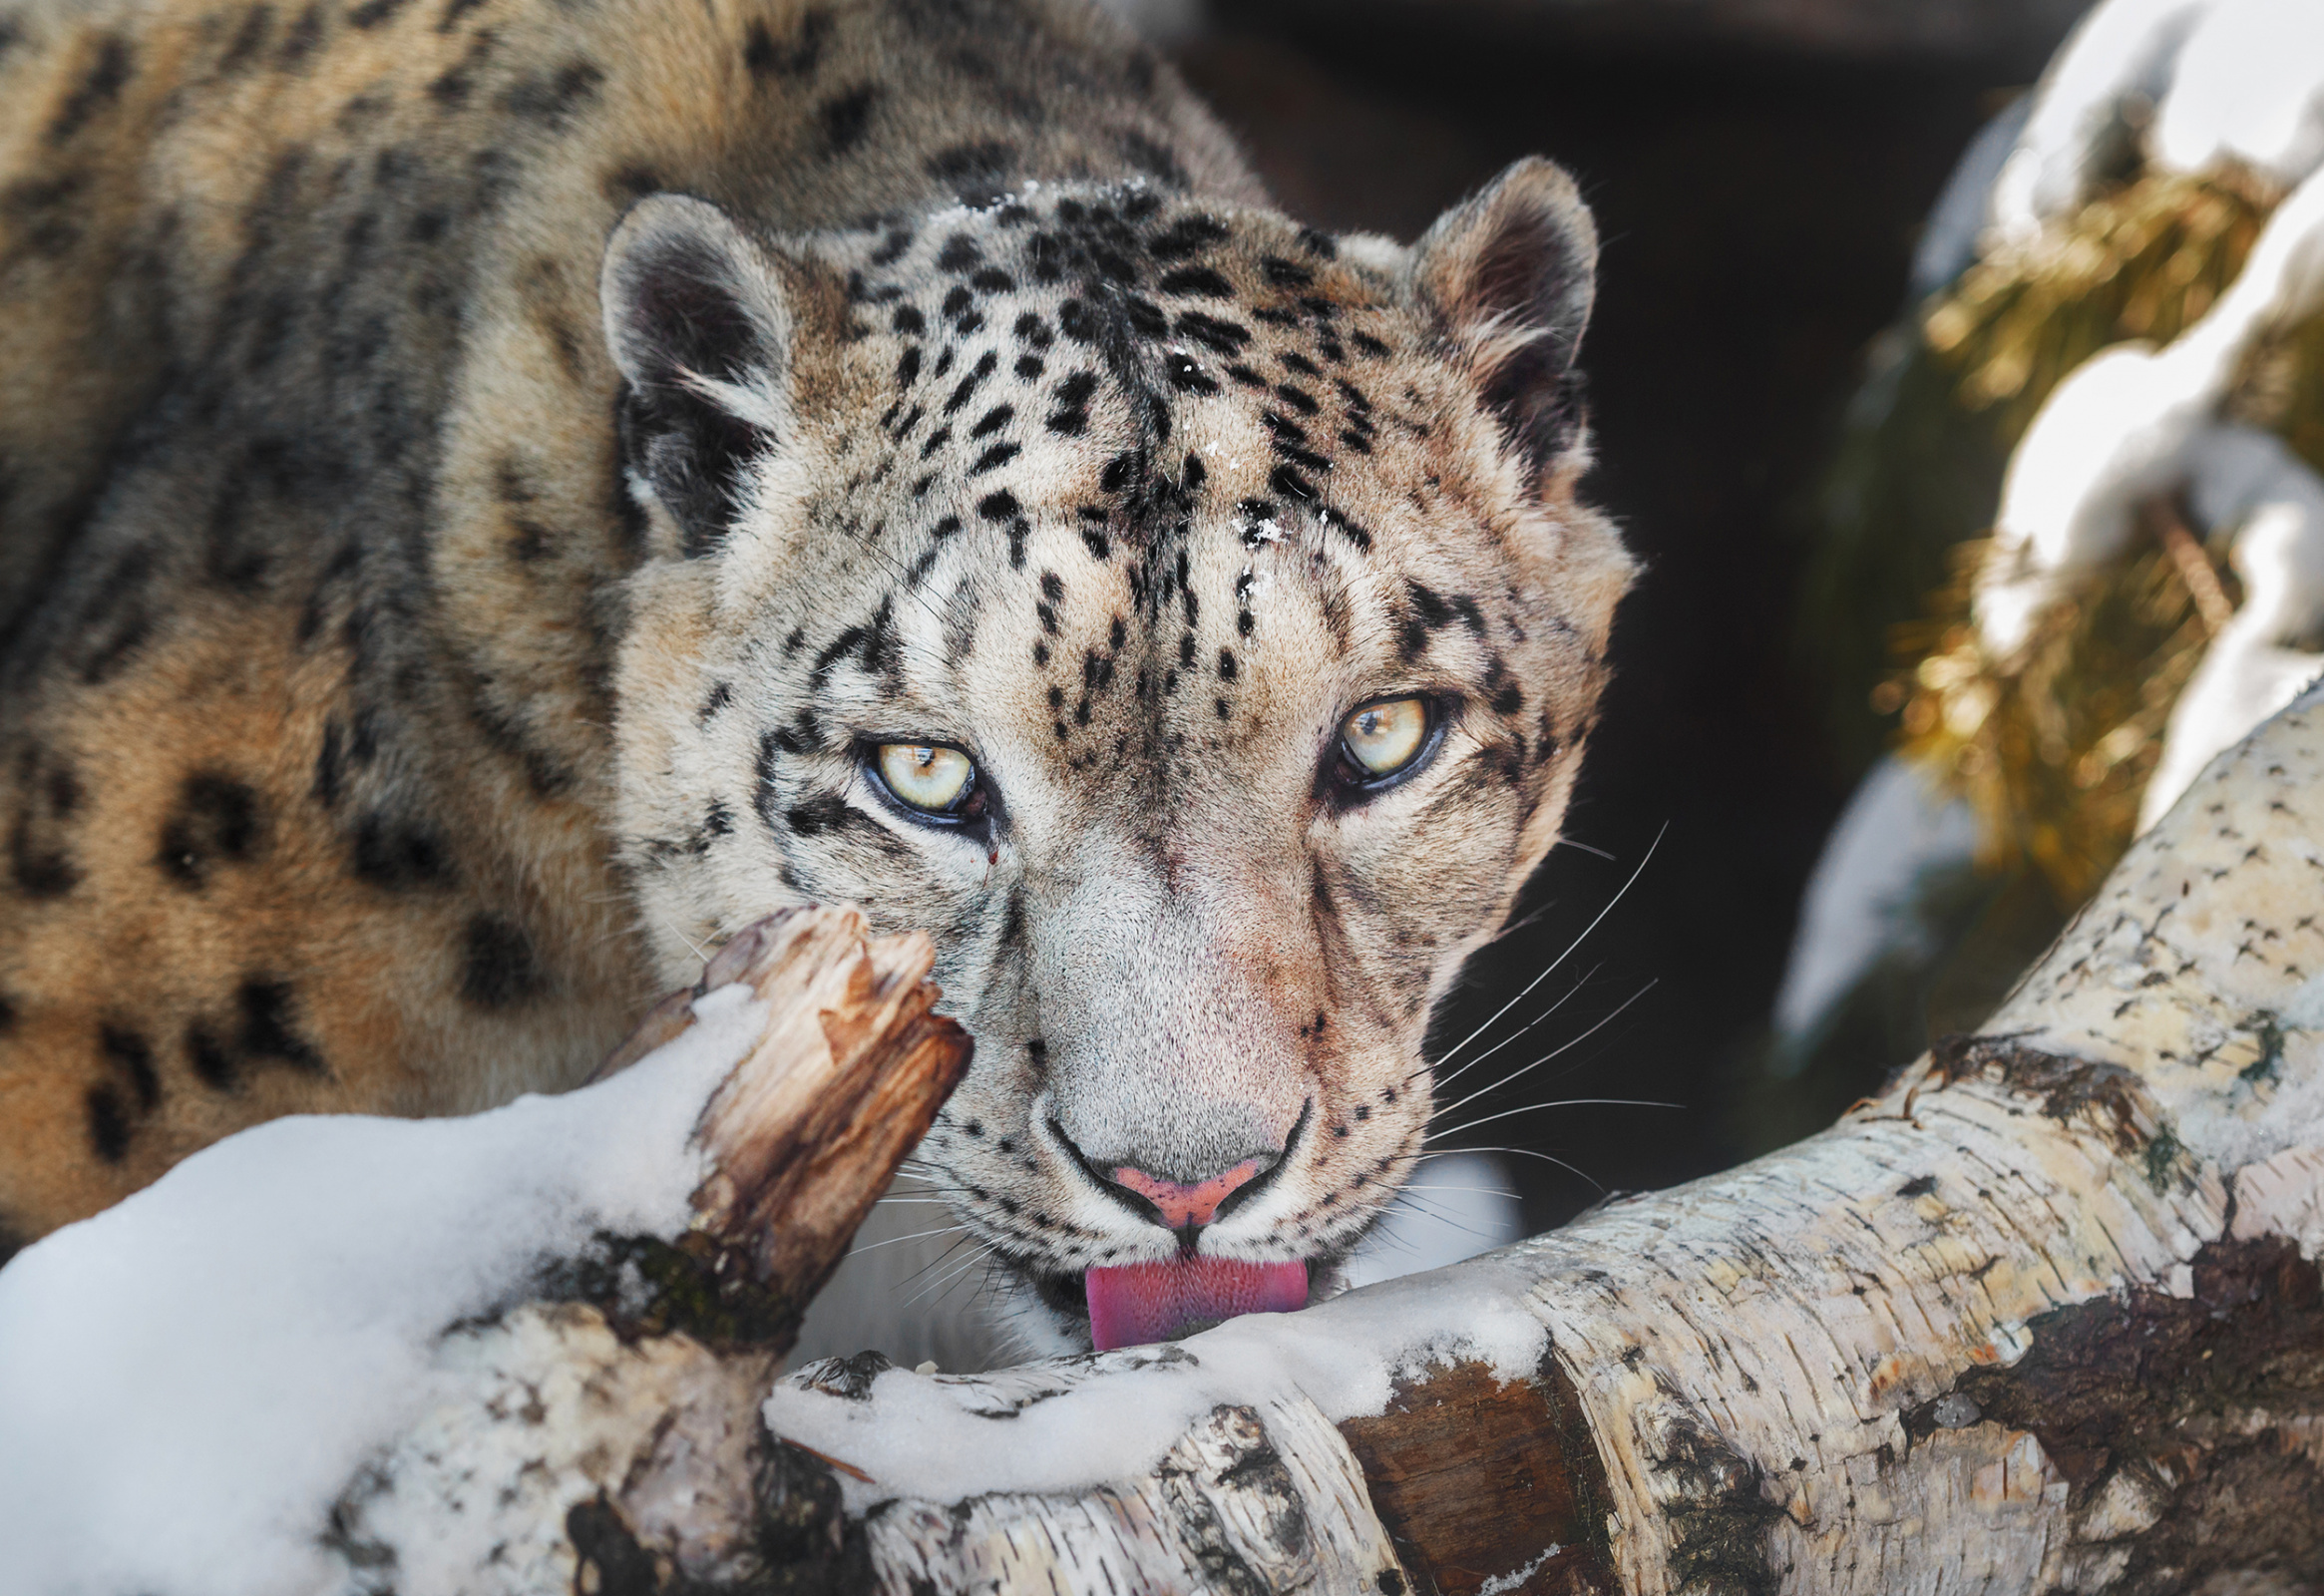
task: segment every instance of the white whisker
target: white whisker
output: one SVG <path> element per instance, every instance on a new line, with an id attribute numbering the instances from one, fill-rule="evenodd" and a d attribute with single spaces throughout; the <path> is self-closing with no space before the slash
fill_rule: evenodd
<path id="1" fill-rule="evenodd" d="M 921 1240 L 934 1236 L 952 1234 L 961 1231 L 962 1227 L 951 1225 L 911 1234 L 858 1245 L 852 1248 L 846 1256 L 850 1257 L 900 1243 Z"/>
<path id="2" fill-rule="evenodd" d="M 1529 1157 L 1552 1163 L 1576 1175 L 1587 1182 L 1603 1195 L 1608 1189 L 1588 1173 L 1562 1159 L 1535 1149 L 1503 1146 L 1486 1148 L 1449 1148 L 1421 1155 L 1421 1160 L 1479 1152 L 1484 1152 Z"/>
<path id="3" fill-rule="evenodd" d="M 1440 1090 L 1452 1080 L 1529 1032 L 1557 1011 L 1569 999 L 1583 990 L 1604 965 L 1591 968 L 1577 984 L 1540 1014 L 1518 1029 L 1432 1083 L 1432 1090 Z"/>
<path id="4" fill-rule="evenodd" d="M 1516 1080 L 1526 1073 L 1584 1041 L 1615 1019 L 1658 983 L 1650 981 L 1629 998 L 1586 1030 L 1543 1055 L 1518 1068 L 1494 1083 L 1471 1093 L 1454 1103 L 1434 1110 L 1431 1119 L 1450 1113 Z"/>
<path id="5" fill-rule="evenodd" d="M 1481 1025 L 1464 1037 L 1435 1061 L 1435 1067 L 1441 1068 L 1532 992 L 1572 954 L 1624 897 L 1650 863 L 1669 827 L 1666 822 L 1632 874 L 1605 907 L 1557 958 Z"/>
<path id="6" fill-rule="evenodd" d="M 1683 1109 L 1686 1105 L 1666 1102 L 1620 1099 L 1565 1099 L 1525 1105 L 1501 1111 L 1448 1128 L 1439 1134 L 1447 1136 L 1455 1135 L 1504 1118 L 1527 1112 L 1540 1111 L 1562 1107 L 1601 1104 Z"/>

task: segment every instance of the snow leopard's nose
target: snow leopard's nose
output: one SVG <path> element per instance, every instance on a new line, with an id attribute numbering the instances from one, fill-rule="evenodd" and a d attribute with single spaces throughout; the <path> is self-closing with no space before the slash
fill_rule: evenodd
<path id="1" fill-rule="evenodd" d="M 1112 1170 L 1111 1186 L 1143 1199 L 1159 1212 L 1161 1224 L 1174 1231 L 1209 1225 L 1228 1198 L 1261 1174 L 1275 1160 L 1255 1157 L 1245 1159 L 1226 1171 L 1196 1183 L 1178 1182 L 1125 1164 Z"/>
<path id="2" fill-rule="evenodd" d="M 1047 1126 L 1061 1148 L 1105 1195 L 1138 1217 L 1179 1233 L 1191 1245 L 1193 1233 L 1217 1221 L 1226 1211 L 1270 1185 L 1300 1139 L 1312 1111 L 1312 1101 L 1304 1109 L 1283 1145 L 1249 1152 L 1211 1173 L 1191 1175 L 1183 1169 L 1161 1174 L 1132 1163 L 1100 1164 L 1083 1151 L 1053 1116 Z"/>

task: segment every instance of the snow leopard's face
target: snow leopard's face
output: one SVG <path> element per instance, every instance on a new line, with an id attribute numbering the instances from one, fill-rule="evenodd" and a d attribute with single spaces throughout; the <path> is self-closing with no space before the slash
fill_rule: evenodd
<path id="1" fill-rule="evenodd" d="M 762 248 L 698 200 L 647 200 L 615 236 L 605 274 L 608 329 L 628 380 L 625 458 L 667 554 L 642 576 L 620 677 L 624 847 L 669 976 L 682 978 L 699 946 L 787 902 L 853 901 L 881 928 L 932 931 L 948 1003 L 977 1038 L 973 1068 L 921 1150 L 931 1177 L 1027 1287 L 1066 1346 L 1089 1337 L 1085 1284 L 1124 1264 L 1179 1261 L 1222 1315 L 1241 1286 L 1325 1281 L 1410 1172 L 1432 1101 L 1420 1044 L 1431 1008 L 1553 841 L 1603 680 L 1607 626 L 1633 569 L 1608 525 L 1573 498 L 1584 450 L 1571 361 L 1589 305 L 1594 245 L 1587 213 L 1555 168 L 1525 163 L 1407 251 L 1141 190 L 1047 191 L 873 232 Z"/>

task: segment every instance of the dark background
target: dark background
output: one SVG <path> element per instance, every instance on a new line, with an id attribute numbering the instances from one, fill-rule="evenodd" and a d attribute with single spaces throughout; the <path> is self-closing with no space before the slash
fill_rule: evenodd
<path id="1" fill-rule="evenodd" d="M 1447 1144 L 1530 1147 L 1568 1161 L 1611 1189 L 1651 1188 L 1722 1168 L 1752 1152 L 1748 1095 L 1806 873 L 1856 774 L 1824 736 L 1821 690 L 1802 663 L 1793 618 L 1800 566 L 1814 530 L 1814 489 L 1869 338 L 1903 309 L 1907 262 L 1921 219 L 1967 140 L 2039 68 L 2048 44 L 1865 52 L 1701 36 L 1588 38 L 1536 16 L 1519 29 L 1450 4 L 1327 12 L 1300 4 L 1217 4 L 1175 51 L 1184 73 L 1238 133 L 1288 210 L 1323 225 L 1414 237 L 1444 207 L 1522 154 L 1545 153 L 1576 174 L 1604 237 L 1598 308 L 1586 344 L 1599 458 L 1589 492 L 1616 515 L 1649 569 L 1619 616 L 1613 683 L 1565 831 L 1611 859 L 1560 846 L 1537 877 L 1517 918 L 1539 917 L 1473 962 L 1466 991 L 1438 1021 L 1439 1049 L 1479 1022 L 1580 934 L 1663 835 L 1639 882 L 1563 966 L 1486 1042 L 1595 972 L 1557 1014 L 1452 1085 L 1455 1098 L 1576 1036 L 1652 982 L 1652 990 L 1592 1038 L 1443 1122 L 1565 1097 L 1659 1097 L 1684 1108 L 1540 1107 L 1450 1138 Z M 1588 1182 L 1528 1158 L 1513 1161 L 1534 1229 L 1560 1222 L 1597 1197 Z"/>

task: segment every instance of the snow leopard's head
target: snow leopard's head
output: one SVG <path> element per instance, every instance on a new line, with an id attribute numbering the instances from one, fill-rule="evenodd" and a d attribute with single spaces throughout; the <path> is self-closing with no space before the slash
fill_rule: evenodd
<path id="1" fill-rule="evenodd" d="M 701 945 L 787 902 L 852 901 L 880 928 L 934 932 L 949 1005 L 976 1036 L 975 1064 L 921 1150 L 926 1169 L 1067 1345 L 1146 1336 L 1318 1291 L 1412 1169 L 1432 1103 L 1421 1045 L 1430 1011 L 1555 839 L 1604 679 L 1607 629 L 1634 568 L 1609 524 L 1575 497 L 1587 450 L 1575 354 L 1593 300 L 1594 228 L 1566 176 L 1528 160 L 1405 248 L 1138 187 L 1044 189 L 859 233 L 761 239 L 701 200 L 649 199 L 618 229 L 603 272 L 606 327 L 625 377 L 625 467 L 661 550 L 640 579 L 619 677 L 623 846 L 668 975 L 681 979 Z"/>

